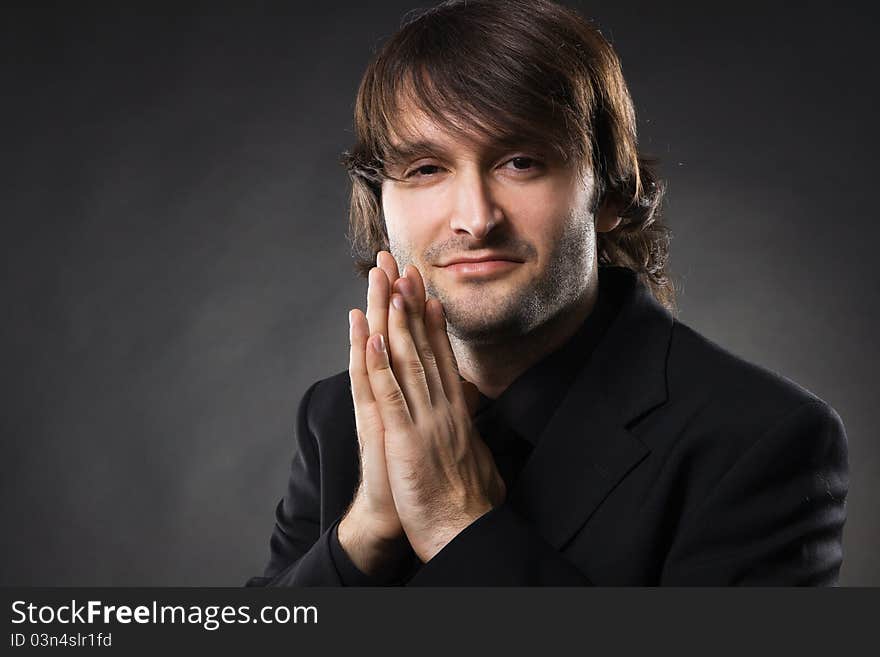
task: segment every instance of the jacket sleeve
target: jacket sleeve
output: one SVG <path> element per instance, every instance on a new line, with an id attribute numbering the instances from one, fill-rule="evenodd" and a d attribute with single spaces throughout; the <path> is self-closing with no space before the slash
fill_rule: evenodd
<path id="1" fill-rule="evenodd" d="M 480 517 L 456 536 L 409 580 L 407 586 L 591 586 L 592 582 L 507 504 L 503 503 Z"/>
<path id="2" fill-rule="evenodd" d="M 696 513 L 684 522 L 671 548 L 662 573 L 661 585 L 836 585 L 843 557 L 842 534 L 846 515 L 845 502 L 848 489 L 848 449 L 844 427 L 836 412 L 821 401 L 810 401 L 791 412 L 753 444 L 722 476 Z"/>
<path id="3" fill-rule="evenodd" d="M 319 458 L 316 441 L 309 428 L 308 417 L 308 406 L 317 382 L 308 389 L 299 405 L 295 434 L 295 449 L 291 467 L 287 493 L 277 505 L 275 515 L 275 527 L 270 540 L 270 558 L 262 577 L 254 577 L 247 581 L 246 586 L 336 586 L 343 585 L 331 554 L 331 532 L 335 531 L 336 522 L 321 534 L 320 527 L 320 475 Z"/>

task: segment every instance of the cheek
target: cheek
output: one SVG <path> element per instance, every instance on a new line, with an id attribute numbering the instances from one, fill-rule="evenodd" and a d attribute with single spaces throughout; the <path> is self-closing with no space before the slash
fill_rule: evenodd
<path id="1" fill-rule="evenodd" d="M 551 245 L 556 243 L 561 237 L 573 228 L 573 222 L 581 222 L 588 213 L 588 194 L 567 180 L 548 180 L 546 183 L 531 189 L 528 193 L 519 194 L 510 207 L 515 208 L 516 223 L 523 232 L 528 234 L 530 240 L 537 244 Z"/>
<path id="2" fill-rule="evenodd" d="M 417 248 L 424 245 L 426 241 L 430 240 L 431 234 L 441 222 L 438 204 L 429 202 L 418 194 L 410 193 L 406 194 L 393 191 L 383 192 L 382 205 L 389 242 Z"/>

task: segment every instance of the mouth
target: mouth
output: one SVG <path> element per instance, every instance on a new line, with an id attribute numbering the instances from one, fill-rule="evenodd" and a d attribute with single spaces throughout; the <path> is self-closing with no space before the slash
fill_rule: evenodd
<path id="1" fill-rule="evenodd" d="M 507 273 L 523 263 L 508 257 L 497 255 L 488 255 L 479 257 L 454 259 L 444 265 L 439 266 L 442 270 L 459 277 L 491 277 Z"/>

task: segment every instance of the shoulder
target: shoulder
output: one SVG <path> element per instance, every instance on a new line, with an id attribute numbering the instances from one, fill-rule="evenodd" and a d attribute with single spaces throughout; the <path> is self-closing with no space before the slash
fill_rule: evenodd
<path id="1" fill-rule="evenodd" d="M 843 423 L 836 410 L 807 388 L 782 375 L 737 356 L 686 325 L 675 320 L 672 331 L 667 362 L 667 402 L 658 412 L 645 440 L 650 441 L 661 461 L 679 472 L 686 472 L 692 485 L 684 508 L 719 508 L 705 506 L 706 495 L 735 509 L 747 495 L 768 494 L 764 504 L 773 506 L 784 486 L 790 495 L 794 491 L 805 499 L 823 499 L 826 494 L 835 502 L 845 499 L 848 483 L 848 441 Z"/>
<path id="2" fill-rule="evenodd" d="M 761 442 L 775 442 L 803 452 L 828 451 L 846 454 L 846 438 L 843 423 L 836 410 L 811 391 L 781 374 L 751 362 L 730 352 L 686 325 L 676 320 L 673 324 L 667 362 L 668 402 L 670 409 L 689 430 L 685 432 L 703 446 L 716 445 L 730 456 L 743 453 Z"/>
<path id="3" fill-rule="evenodd" d="M 303 397 L 302 408 L 310 430 L 314 434 L 320 433 L 316 430 L 322 423 L 332 419 L 340 419 L 347 416 L 346 414 L 353 415 L 354 410 L 351 395 L 350 380 L 348 371 L 344 370 L 325 378 L 317 380 L 308 388 Z"/>
<path id="4" fill-rule="evenodd" d="M 809 389 L 779 373 L 749 361 L 727 350 L 682 322 L 674 320 L 667 362 L 667 380 L 670 399 L 690 398 L 696 401 L 713 402 L 720 410 L 724 406 L 730 413 L 741 413 L 770 419 L 791 410 L 807 405 L 832 411 L 828 405 Z"/>

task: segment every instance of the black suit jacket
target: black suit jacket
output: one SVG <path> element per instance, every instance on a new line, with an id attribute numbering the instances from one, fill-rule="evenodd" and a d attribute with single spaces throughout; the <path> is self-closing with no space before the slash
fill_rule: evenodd
<path id="1" fill-rule="evenodd" d="M 796 384 L 735 357 L 673 318 L 628 271 L 631 280 L 618 314 L 554 414 L 506 501 L 467 527 L 414 575 L 408 585 L 836 585 L 842 558 L 842 536 L 848 480 L 847 445 L 842 421 L 832 408 Z M 311 385 L 299 407 L 293 463 L 287 493 L 277 506 L 270 560 L 263 577 L 251 578 L 249 585 L 341 585 L 330 551 L 330 533 L 351 502 L 358 482 L 358 447 L 347 371 Z"/>

